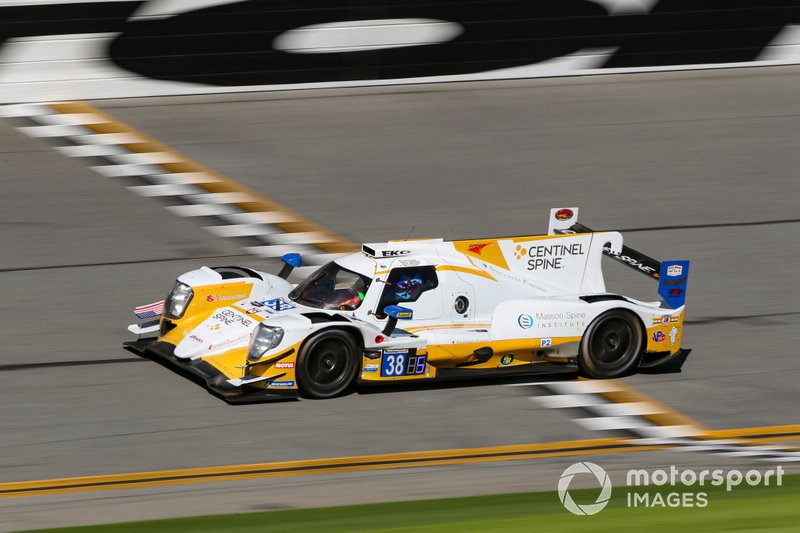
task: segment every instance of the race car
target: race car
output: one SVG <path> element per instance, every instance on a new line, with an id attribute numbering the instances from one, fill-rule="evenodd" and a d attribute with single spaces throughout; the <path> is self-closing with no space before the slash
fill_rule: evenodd
<path id="1" fill-rule="evenodd" d="M 578 208 L 551 209 L 547 235 L 448 241 L 441 239 L 402 240 L 362 245 L 361 251 L 341 257 L 319 268 L 298 285 L 286 280 L 303 261 L 297 253 L 283 256 L 284 266 L 277 276 L 245 267 L 205 267 L 180 275 L 166 299 L 134 310 L 141 322 L 128 328 L 140 337 L 124 347 L 195 378 L 213 393 L 232 403 L 304 397 L 327 398 L 340 395 L 356 384 L 396 383 L 569 370 L 593 378 L 617 378 L 643 368 L 665 366 L 680 367 L 688 351 L 681 348 L 689 261 L 658 261 L 623 245 L 622 234 L 612 231 L 595 232 L 578 222 Z M 601 261 L 606 255 L 657 281 L 660 301 L 644 302 L 606 290 Z"/>

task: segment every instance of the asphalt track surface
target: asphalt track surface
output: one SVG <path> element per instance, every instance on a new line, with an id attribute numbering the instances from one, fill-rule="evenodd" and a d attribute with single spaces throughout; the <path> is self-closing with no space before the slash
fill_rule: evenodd
<path id="1" fill-rule="evenodd" d="M 582 222 L 596 229 L 628 229 L 625 243 L 661 258 L 692 259 L 685 344 L 694 350 L 681 374 L 632 376 L 627 383 L 714 429 L 798 423 L 800 312 L 795 270 L 800 256 L 800 150 L 800 68 L 780 68 L 245 95 L 108 101 L 99 104 L 105 111 L 357 243 L 412 236 L 477 237 L 544 232 L 550 206 L 580 205 Z M 0 155 L 4 200 L 0 218 L 1 331 L 0 471 L 4 482 L 167 469 L 595 438 L 557 411 L 543 410 L 501 384 L 356 394 L 339 399 L 231 407 L 156 364 L 137 359 L 121 349 L 132 306 L 160 299 L 177 274 L 201 264 L 245 264 L 270 270 L 277 266 L 244 255 L 234 242 L 211 236 L 195 224 L 125 190 L 124 183 L 93 174 L 83 161 L 64 158 L 41 140 L 25 138 L 7 119 L 0 122 Z M 168 516 L 555 488 L 558 474 L 576 458 L 262 480 L 0 500 L 0 530 Z M 747 462 L 671 451 L 597 457 L 612 474 L 634 467 L 674 464 L 720 466 Z M 655 288 L 644 277 L 611 263 L 606 270 L 608 288 L 655 300 Z"/>

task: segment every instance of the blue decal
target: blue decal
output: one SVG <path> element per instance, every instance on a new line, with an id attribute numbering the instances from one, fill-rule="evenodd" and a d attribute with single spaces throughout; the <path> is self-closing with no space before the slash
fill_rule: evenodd
<path id="1" fill-rule="evenodd" d="M 295 309 L 294 305 L 282 298 L 277 298 L 261 301 L 251 301 L 250 304 L 256 307 L 264 307 L 263 311 L 274 313 L 275 312 L 281 312 L 286 310 Z"/>
<path id="2" fill-rule="evenodd" d="M 274 381 L 269 383 L 270 388 L 271 387 L 295 387 L 295 381 L 291 380 L 287 381 Z"/>
<path id="3" fill-rule="evenodd" d="M 659 282 L 658 293 L 671 308 L 675 309 L 681 307 L 685 304 L 686 291 L 688 280 L 690 261 L 685 260 L 681 261 L 663 261 L 661 268 Z"/>
<path id="4" fill-rule="evenodd" d="M 388 316 L 402 320 L 407 320 L 413 318 L 413 311 L 407 308 L 395 305 L 390 305 L 385 308 L 384 311 Z"/>
<path id="5" fill-rule="evenodd" d="M 529 329 L 533 327 L 534 321 L 533 317 L 529 314 L 520 314 L 517 321 L 519 326 L 523 329 Z"/>
<path id="6" fill-rule="evenodd" d="M 411 375 L 421 375 L 425 373 L 427 361 L 427 355 L 416 355 L 416 349 L 388 349 L 383 351 L 381 362 L 381 377 L 399 377 Z"/>

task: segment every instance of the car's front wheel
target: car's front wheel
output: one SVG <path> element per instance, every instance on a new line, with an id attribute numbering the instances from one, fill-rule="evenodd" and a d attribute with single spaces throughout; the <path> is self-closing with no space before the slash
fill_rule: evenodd
<path id="1" fill-rule="evenodd" d="M 353 336 L 344 331 L 338 330 L 327 330 L 319 333 L 308 339 L 301 348 L 298 356 L 296 373 L 298 382 L 298 386 L 303 396 L 311 398 L 331 398 L 344 392 L 353 382 L 358 371 L 358 345 Z"/>
<path id="2" fill-rule="evenodd" d="M 630 372 L 638 363 L 642 354 L 644 343 L 644 331 L 640 322 L 631 311 L 620 309 L 615 309 L 606 312 L 597 317 L 588 327 L 581 341 L 579 355 L 579 366 L 582 373 L 593 378 L 608 379 L 622 376 Z"/>

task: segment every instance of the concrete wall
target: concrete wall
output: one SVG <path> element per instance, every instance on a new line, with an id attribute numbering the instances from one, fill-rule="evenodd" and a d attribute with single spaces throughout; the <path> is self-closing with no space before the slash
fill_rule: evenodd
<path id="1" fill-rule="evenodd" d="M 385 84 L 576 75 L 680 69 L 800 63 L 800 0 L 255 0 L 70 0 L 11 0 L 0 3 L 0 103 L 19 102 Z"/>

